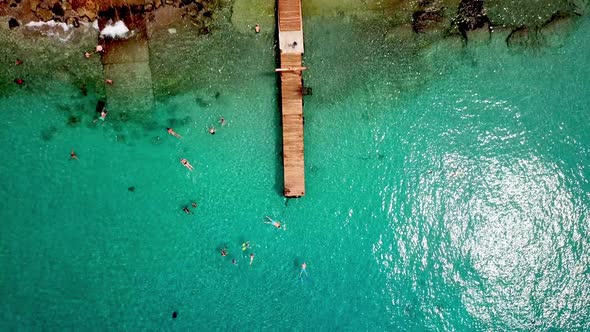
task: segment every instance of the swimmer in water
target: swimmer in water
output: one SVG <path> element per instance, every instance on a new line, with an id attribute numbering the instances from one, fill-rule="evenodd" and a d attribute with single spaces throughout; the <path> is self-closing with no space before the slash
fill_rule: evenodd
<path id="1" fill-rule="evenodd" d="M 108 113 L 109 112 L 105 109 L 103 109 L 100 114 L 99 118 L 96 119 L 92 122 L 95 122 L 99 120 L 100 120 L 104 123 L 106 117 Z"/>
<path id="2" fill-rule="evenodd" d="M 250 254 L 250 264 L 248 265 L 252 266 L 255 255 L 254 254 Z"/>
<path id="3" fill-rule="evenodd" d="M 264 223 L 273 225 L 275 227 L 278 229 L 282 228 L 281 227 L 281 223 L 279 221 L 273 220 L 269 217 L 267 216 L 265 217 L 269 220 L 268 221 L 264 221 Z"/>
<path id="4" fill-rule="evenodd" d="M 216 129 L 214 127 L 210 127 L 209 126 L 208 131 L 211 135 L 214 135 L 216 133 Z"/>
<path id="5" fill-rule="evenodd" d="M 87 52 L 85 52 L 84 55 L 85 58 L 88 59 L 91 57 L 91 53 Z"/>
<path id="6" fill-rule="evenodd" d="M 255 33 L 260 33 L 261 29 L 259 24 L 256 24 L 254 29 L 255 31 Z"/>
<path id="7" fill-rule="evenodd" d="M 183 166 L 184 166 L 191 171 L 193 171 L 194 167 L 189 163 L 187 159 L 182 158 L 180 161 Z"/>
<path id="8" fill-rule="evenodd" d="M 247 242 L 242 243 L 242 250 L 245 251 L 250 248 L 250 244 L 248 240 Z"/>
<path id="9" fill-rule="evenodd" d="M 226 255 L 227 257 L 227 249 L 225 248 L 224 247 L 221 251 L 221 256 L 225 257 Z"/>
<path id="10" fill-rule="evenodd" d="M 304 261 L 301 266 L 300 278 L 301 278 L 304 272 L 307 277 L 307 273 L 306 269 L 307 265 Z"/>
<path id="11" fill-rule="evenodd" d="M 191 202 L 192 207 L 195 208 L 197 207 L 197 203 L 193 201 L 194 202 Z"/>
<path id="12" fill-rule="evenodd" d="M 226 124 L 226 119 L 225 121 L 224 117 L 220 117 L 219 124 L 220 122 L 221 126 L 225 126 Z"/>
<path id="13" fill-rule="evenodd" d="M 186 206 L 181 209 L 187 214 L 192 214 L 192 213 L 187 206 Z"/>
<path id="14" fill-rule="evenodd" d="M 71 151 L 70 155 L 71 159 L 79 160 L 74 150 L 71 150 Z"/>
<path id="15" fill-rule="evenodd" d="M 105 81 L 105 85 L 106 84 L 112 85 L 114 83 L 112 79 L 106 79 Z"/>
<path id="16" fill-rule="evenodd" d="M 177 133 L 171 128 L 167 128 L 167 130 L 168 134 L 169 134 L 175 137 L 180 139 L 181 138 L 183 137 Z"/>
<path id="17" fill-rule="evenodd" d="M 15 65 L 20 65 L 24 62 L 22 60 L 18 59 L 17 60 L 16 58 Z"/>

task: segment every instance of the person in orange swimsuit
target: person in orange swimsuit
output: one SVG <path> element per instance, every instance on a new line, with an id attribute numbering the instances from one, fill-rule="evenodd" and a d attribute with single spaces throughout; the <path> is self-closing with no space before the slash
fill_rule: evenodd
<path id="1" fill-rule="evenodd" d="M 171 128 L 167 128 L 167 132 L 171 135 L 175 137 L 180 139 L 181 138 L 183 137 L 177 133 Z"/>
<path id="2" fill-rule="evenodd" d="M 183 166 L 184 166 L 191 171 L 195 170 L 194 169 L 194 167 L 189 163 L 187 159 L 182 158 L 180 161 Z"/>

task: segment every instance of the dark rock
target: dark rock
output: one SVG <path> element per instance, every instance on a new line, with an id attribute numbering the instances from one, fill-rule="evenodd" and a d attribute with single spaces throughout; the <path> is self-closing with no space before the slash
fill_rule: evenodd
<path id="1" fill-rule="evenodd" d="M 440 10 L 433 11 L 429 11 L 421 10 L 414 13 L 412 19 L 412 26 L 413 30 L 417 33 L 422 33 L 431 28 L 436 27 L 439 23 L 443 22 L 443 16 Z"/>
<path id="2" fill-rule="evenodd" d="M 103 100 L 99 100 L 96 105 L 96 107 L 95 111 L 98 113 L 102 112 L 102 111 L 105 107 L 105 102 Z"/>
<path id="3" fill-rule="evenodd" d="M 65 22 L 66 23 L 69 25 L 71 25 L 77 28 L 78 27 L 80 26 L 79 22 L 77 17 L 68 17 Z"/>
<path id="4" fill-rule="evenodd" d="M 472 30 L 478 29 L 483 27 L 487 23 L 489 23 L 489 19 L 484 13 L 484 0 L 462 0 L 458 8 L 458 12 L 456 20 L 459 30 L 466 38 L 466 32 Z"/>
<path id="5" fill-rule="evenodd" d="M 64 10 L 59 2 L 56 2 L 53 6 L 51 10 L 54 15 L 59 16 L 63 16 L 65 15 L 65 11 Z"/>
<path id="6" fill-rule="evenodd" d="M 12 29 L 16 28 L 20 26 L 20 24 L 17 19 L 13 18 L 11 18 L 8 23 L 9 23 L 9 28 Z"/>

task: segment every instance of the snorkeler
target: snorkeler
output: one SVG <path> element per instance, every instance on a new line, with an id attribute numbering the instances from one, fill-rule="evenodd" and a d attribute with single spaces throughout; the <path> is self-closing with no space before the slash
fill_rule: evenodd
<path id="1" fill-rule="evenodd" d="M 251 242 L 247 241 L 243 243 L 242 244 L 242 250 L 245 251 L 250 248 L 250 243 Z"/>
<path id="2" fill-rule="evenodd" d="M 268 221 L 264 221 L 264 223 L 273 225 L 275 227 L 278 229 L 282 228 L 281 227 L 281 223 L 279 221 L 273 220 L 269 217 L 267 216 L 265 217 L 269 220 Z"/>
<path id="3" fill-rule="evenodd" d="M 225 121 L 224 117 L 220 117 L 219 124 L 220 122 L 221 126 L 225 126 L 226 124 L 226 119 Z"/>
<path id="4" fill-rule="evenodd" d="M 194 167 L 189 163 L 187 159 L 182 158 L 180 161 L 183 166 L 184 166 L 191 171 L 193 171 Z"/>
<path id="5" fill-rule="evenodd" d="M 171 135 L 175 137 L 180 139 L 181 138 L 183 137 L 177 133 L 171 128 L 167 128 L 167 132 Z"/>
<path id="6" fill-rule="evenodd" d="M 70 156 L 72 160 L 73 159 L 79 160 L 74 150 L 71 150 Z"/>

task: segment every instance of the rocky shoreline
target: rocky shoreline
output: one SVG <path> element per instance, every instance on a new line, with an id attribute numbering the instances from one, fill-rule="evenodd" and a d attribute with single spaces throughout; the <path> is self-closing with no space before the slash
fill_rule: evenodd
<path id="1" fill-rule="evenodd" d="M 88 23 L 98 20 L 99 28 L 103 29 L 109 20 L 120 20 L 130 24 L 134 17 L 149 15 L 153 11 L 163 7 L 182 8 L 181 17 L 188 20 L 201 31 L 205 34 L 209 32 L 213 23 L 216 13 L 224 4 L 223 0 L 0 0 L 0 16 L 9 16 L 9 28 L 13 29 L 31 21 L 41 21 L 45 22 L 52 21 L 65 23 L 70 26 L 79 27 L 81 23 Z"/>

